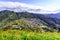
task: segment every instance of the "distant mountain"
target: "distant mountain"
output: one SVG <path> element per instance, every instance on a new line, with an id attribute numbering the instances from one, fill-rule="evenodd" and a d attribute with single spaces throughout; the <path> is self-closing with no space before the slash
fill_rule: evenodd
<path id="1" fill-rule="evenodd" d="M 60 19 L 60 13 L 55 13 L 57 14 L 44 14 L 45 16 L 49 16 L 55 18 Z"/>
<path id="2" fill-rule="evenodd" d="M 2 23 L 2 26 L 6 26 L 7 27 L 6 25 L 8 25 L 9 26 L 11 23 L 12 25 L 16 25 L 16 24 L 15 24 L 16 22 L 14 22 L 15 20 L 19 20 L 19 21 L 17 22 L 17 25 L 19 25 L 23 27 L 26 26 L 27 27 L 28 26 L 28 27 L 32 27 L 32 28 L 40 28 L 40 27 L 43 27 L 43 29 L 50 30 L 51 31 L 52 29 L 54 30 L 54 29 L 58 29 L 60 31 L 60 19 L 57 19 L 57 18 L 52 18 L 53 17 L 46 16 L 42 14 L 34 14 L 34 13 L 29 13 L 29 12 L 14 12 L 15 11 L 3 10 L 3 11 L 0 11 L 0 23 Z M 24 21 L 21 22 L 19 19 L 23 19 Z M 27 21 L 28 22 L 27 24 L 25 22 Z M 12 22 L 12 23 L 9 22 Z M 24 22 L 24 21 L 26 21 Z M 24 26 L 23 25 L 24 24 Z M 13 24 L 12 24 L 13 23 Z M 25 24 L 24 24 L 25 23 Z M 8 24 L 9 24 L 9 25 Z M 21 25 L 20 24 L 21 24 Z M 50 29 L 49 29 L 50 28 Z"/>

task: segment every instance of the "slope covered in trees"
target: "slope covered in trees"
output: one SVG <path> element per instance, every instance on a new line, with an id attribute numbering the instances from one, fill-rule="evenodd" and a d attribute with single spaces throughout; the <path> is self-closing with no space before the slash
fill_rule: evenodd
<path id="1" fill-rule="evenodd" d="M 38 30 L 50 31 L 59 30 L 60 32 L 60 23 L 59 19 L 48 17 L 50 16 L 45 16 L 41 14 L 37 14 L 26 12 L 16 12 L 5 10 L 4 11 L 0 11 L 0 26 L 5 29 L 7 30 L 8 29 L 16 29 L 16 28 L 22 30 L 27 29 L 35 31 L 35 30 L 39 31 Z M 20 28 L 21 28 L 22 29 L 20 29 Z"/>

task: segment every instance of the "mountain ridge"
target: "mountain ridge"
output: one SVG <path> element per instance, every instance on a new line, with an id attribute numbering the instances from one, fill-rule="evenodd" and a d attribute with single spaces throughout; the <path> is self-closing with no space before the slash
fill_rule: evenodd
<path id="1" fill-rule="evenodd" d="M 0 22 L 2 22 L 4 27 L 5 25 L 7 28 L 6 24 L 9 24 L 12 20 L 13 24 L 12 25 L 16 23 L 17 22 L 14 23 L 13 21 L 15 20 L 22 19 L 24 20 L 22 21 L 26 20 L 24 21 L 28 21 L 29 24 L 25 24 L 22 22 L 23 24 L 19 26 L 26 25 L 27 26 L 28 25 L 28 27 L 32 27 L 35 28 L 33 27 L 37 28 L 38 27 L 39 28 L 43 26 L 46 26 L 48 28 L 43 28 L 45 27 L 42 28 L 47 30 L 48 29 L 48 31 L 50 27 L 51 30 L 54 29 L 52 30 L 56 29 L 60 30 L 59 27 L 60 29 L 60 19 L 58 19 L 47 16 L 41 14 L 37 14 L 26 12 L 17 12 L 6 10 L 2 11 L 0 13 Z M 22 24 L 18 22 L 17 25 L 20 24 Z M 2 18 L 2 19 L 1 20 L 1 18 Z M 19 20 L 19 21 L 20 21 L 21 20 Z"/>
<path id="2" fill-rule="evenodd" d="M 60 19 L 60 13 L 55 13 L 57 14 L 45 14 L 43 15 L 49 16 L 55 18 Z"/>

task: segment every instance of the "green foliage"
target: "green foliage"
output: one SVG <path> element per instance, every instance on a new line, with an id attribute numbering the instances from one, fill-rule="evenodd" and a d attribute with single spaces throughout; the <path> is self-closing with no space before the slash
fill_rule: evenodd
<path id="1" fill-rule="evenodd" d="M 24 18 L 22 19 L 21 19 L 13 21 L 6 23 L 7 24 L 3 26 L 3 29 L 13 29 L 13 25 L 16 25 L 25 30 L 29 29 L 28 28 L 27 23 L 28 25 L 28 20 L 27 22 Z"/>
<path id="2" fill-rule="evenodd" d="M 60 40 L 60 33 L 48 33 L 50 32 L 44 33 L 38 33 L 30 31 L 31 32 L 27 31 L 25 31 L 21 30 L 23 31 L 17 30 L 7 30 L 9 31 L 4 31 L 0 32 L 0 40 Z"/>

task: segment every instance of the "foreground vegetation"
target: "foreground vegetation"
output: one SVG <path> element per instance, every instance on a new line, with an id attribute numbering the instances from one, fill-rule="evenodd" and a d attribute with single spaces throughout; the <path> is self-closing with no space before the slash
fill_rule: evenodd
<path id="1" fill-rule="evenodd" d="M 0 31 L 0 40 L 60 40 L 60 33 L 52 32 L 54 33 L 46 32 L 40 33 L 29 31 L 17 30 L 8 30 L 6 31 Z"/>

